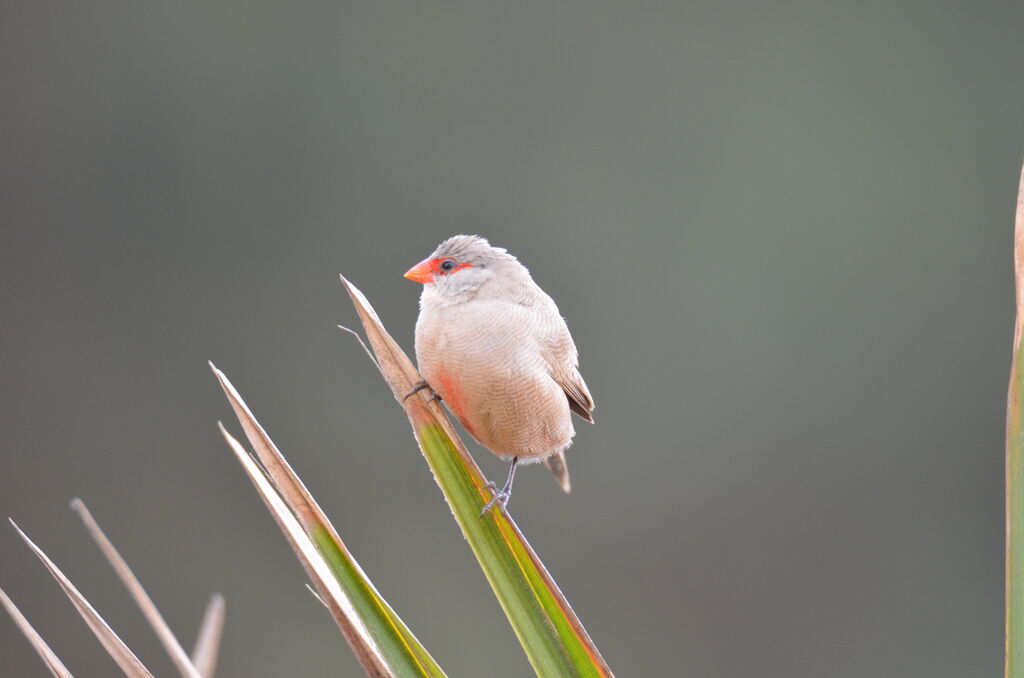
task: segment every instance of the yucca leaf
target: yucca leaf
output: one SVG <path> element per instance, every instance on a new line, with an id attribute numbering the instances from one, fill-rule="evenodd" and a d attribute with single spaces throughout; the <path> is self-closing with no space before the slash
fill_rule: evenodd
<path id="1" fill-rule="evenodd" d="M 442 678 L 445 674 L 430 655 L 381 596 L 344 545 L 332 525 L 223 373 L 210 364 L 228 398 L 262 467 L 256 463 L 234 438 L 221 426 L 222 433 L 278 523 L 313 583 L 319 598 L 330 611 L 369 676 L 422 677 Z"/>
<path id="2" fill-rule="evenodd" d="M 1022 172 L 1016 212 L 1014 255 L 1016 290 L 1016 315 L 1007 409 L 1006 452 L 1006 528 L 1005 674 L 1006 678 L 1024 678 L 1024 427 L 1024 411 L 1024 328 L 1024 172 Z"/>
<path id="3" fill-rule="evenodd" d="M 92 606 L 44 552 L 30 540 L 26 534 L 11 520 L 12 525 L 24 541 L 42 562 L 64 591 L 97 638 L 128 678 L 153 678 L 151 674 L 136 656 L 113 631 Z"/>
<path id="4" fill-rule="evenodd" d="M 155 605 L 142 586 L 126 562 L 103 532 L 81 499 L 75 498 L 71 502 L 70 506 L 80 517 L 90 535 L 96 543 L 149 622 L 155 633 L 181 674 L 185 678 L 206 678 L 195 667 Z"/>
<path id="5" fill-rule="evenodd" d="M 0 588 L 0 602 L 33 646 L 47 667 L 55 678 L 74 678 L 61 661 L 21 613 L 4 591 Z"/>
<path id="6" fill-rule="evenodd" d="M 376 363 L 396 398 L 403 406 L 428 464 L 468 542 L 537 675 L 544 678 L 585 676 L 611 677 L 612 673 L 559 589 L 510 517 L 498 509 L 480 517 L 481 509 L 490 498 L 485 479 L 459 438 L 440 406 L 424 391 L 402 400 L 421 379 L 413 364 L 385 329 L 373 308 L 357 288 L 342 276 L 342 281 L 351 297 L 376 357 Z"/>
<path id="7" fill-rule="evenodd" d="M 225 600 L 219 593 L 214 593 L 211 598 L 205 610 L 191 658 L 193 664 L 204 678 L 214 678 L 219 652 L 225 617 Z"/>

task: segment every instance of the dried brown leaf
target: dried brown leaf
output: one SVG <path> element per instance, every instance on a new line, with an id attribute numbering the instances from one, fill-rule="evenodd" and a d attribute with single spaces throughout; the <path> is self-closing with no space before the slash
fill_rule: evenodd
<path id="1" fill-rule="evenodd" d="M 214 593 L 211 598 L 205 610 L 203 619 L 192 654 L 192 663 L 204 678 L 214 678 L 219 652 L 225 617 L 225 600 L 219 593 Z"/>
<path id="2" fill-rule="evenodd" d="M 60 660 L 22 614 L 5 592 L 0 588 L 0 602 L 6 609 L 12 618 L 25 635 L 55 678 L 74 678 L 68 670 Z"/>
<path id="3" fill-rule="evenodd" d="M 136 656 L 112 630 L 92 606 L 42 550 L 32 542 L 22 530 L 11 520 L 12 525 L 24 541 L 43 563 L 64 591 L 85 621 L 112 658 L 129 678 L 153 678 L 151 674 Z"/>
<path id="4" fill-rule="evenodd" d="M 69 505 L 80 517 L 90 535 L 96 543 L 141 610 L 183 678 L 204 678 L 192 663 L 189 657 L 174 635 L 169 626 L 126 562 L 103 532 L 82 500 L 76 497 Z"/>

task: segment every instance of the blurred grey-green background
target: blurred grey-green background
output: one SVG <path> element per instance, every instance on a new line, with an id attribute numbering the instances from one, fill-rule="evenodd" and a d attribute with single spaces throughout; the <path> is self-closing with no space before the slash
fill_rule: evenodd
<path id="1" fill-rule="evenodd" d="M 173 673 L 156 642 L 66 504 L 75 495 L 86 501 L 188 645 L 209 593 L 223 591 L 229 609 L 220 676 L 355 676 L 360 672 L 331 620 L 304 589 L 301 569 L 215 430 L 230 411 L 205 363 L 210 358 L 226 371 L 321 502 L 375 583 L 452 676 L 526 676 L 530 669 L 415 447 L 405 419 L 360 348 L 334 324 L 357 322 L 336 276 L 342 271 L 365 291 L 399 341 L 410 351 L 419 288 L 400 275 L 449 234 L 479 233 L 519 255 L 568 316 L 597 405 L 597 426 L 581 428 L 570 458 L 575 490 L 568 497 L 536 466 L 520 475 L 510 508 L 619 676 L 992 676 L 1000 670 L 1002 621 L 1002 439 L 1011 324 L 1011 229 L 1024 137 L 1024 9 L 1015 2 L 370 3 L 60 2 L 7 0 L 0 8 L 0 514 L 20 521 L 159 676 Z M 10 529 L 0 529 L 0 582 L 78 676 L 109 675 L 115 670 L 55 585 Z M 46 674 L 10 620 L 0 618 L 0 659 L 5 677 Z M 500 479 L 505 466 L 473 446 L 486 473 Z"/>

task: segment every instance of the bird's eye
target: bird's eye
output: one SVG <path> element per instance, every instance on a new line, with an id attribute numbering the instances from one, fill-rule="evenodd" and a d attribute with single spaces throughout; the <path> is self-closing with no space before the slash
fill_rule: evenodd
<path id="1" fill-rule="evenodd" d="M 449 272 L 453 270 L 456 266 L 456 262 L 452 259 L 446 259 L 441 262 L 439 266 L 441 270 L 445 272 Z"/>

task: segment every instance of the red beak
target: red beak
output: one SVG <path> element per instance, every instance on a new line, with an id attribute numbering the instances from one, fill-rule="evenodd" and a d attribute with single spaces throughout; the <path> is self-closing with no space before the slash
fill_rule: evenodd
<path id="1" fill-rule="evenodd" d="M 434 282 L 434 272 L 432 268 L 433 260 L 428 258 L 423 260 L 407 271 L 404 275 L 405 278 L 424 284 Z"/>

